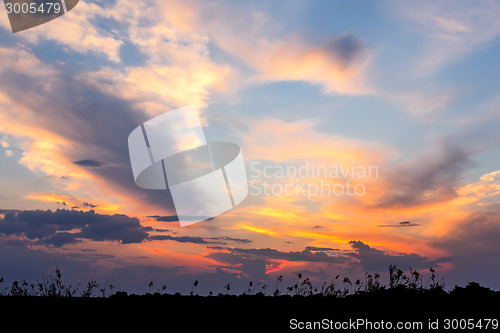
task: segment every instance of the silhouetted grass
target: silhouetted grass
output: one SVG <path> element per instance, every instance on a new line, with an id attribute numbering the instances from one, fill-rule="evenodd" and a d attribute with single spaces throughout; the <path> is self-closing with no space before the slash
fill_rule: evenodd
<path id="1" fill-rule="evenodd" d="M 48 278 L 42 275 L 42 280 L 30 283 L 25 280 L 21 282 L 17 281 L 18 280 L 13 281 L 11 287 L 2 287 L 5 281 L 3 277 L 0 277 L 0 296 L 21 296 L 44 297 L 78 297 L 87 298 L 99 296 L 98 291 L 101 297 L 106 297 L 110 295 L 114 287 L 106 283 L 99 288 L 99 285 L 94 277 L 80 290 L 80 285 L 66 285 L 63 283 L 61 270 L 56 266 L 53 277 L 53 272 L 51 271 Z"/>
<path id="2" fill-rule="evenodd" d="M 310 278 L 306 277 L 301 273 L 297 273 L 293 284 L 283 287 L 283 275 L 277 276 L 274 290 L 268 294 L 267 284 L 256 283 L 249 281 L 248 288 L 240 295 L 245 296 L 293 296 L 302 297 L 321 296 L 333 298 L 343 298 L 354 295 L 375 293 L 388 290 L 409 291 L 424 293 L 432 291 L 440 291 L 445 293 L 456 294 L 473 287 L 477 290 L 487 290 L 493 294 L 497 292 L 473 282 L 465 287 L 456 286 L 449 293 L 444 290 L 444 277 L 440 279 L 436 276 L 435 269 L 429 268 L 430 276 L 424 280 L 423 274 L 410 268 L 408 274 L 394 265 L 390 265 L 388 269 L 388 285 L 381 284 L 379 273 L 372 274 L 366 273 L 363 281 L 359 279 L 352 282 L 350 278 L 337 275 L 330 281 L 314 286 Z M 4 278 L 0 276 L 0 296 L 69 297 L 78 297 L 85 298 L 98 297 L 105 298 L 114 295 L 129 295 L 124 290 L 113 294 L 114 286 L 105 282 L 103 286 L 98 284 L 94 277 L 83 286 L 77 285 L 67 285 L 63 283 L 61 270 L 56 266 L 55 271 L 50 273 L 47 279 L 42 274 L 42 280 L 30 283 L 25 280 L 21 281 L 13 281 L 10 287 L 3 285 L 6 283 Z M 165 295 L 167 288 L 166 284 L 154 291 L 154 281 L 150 281 L 147 286 L 148 292 L 144 295 Z M 192 285 L 189 295 L 194 297 L 199 281 L 195 280 Z M 228 283 L 224 286 L 225 294 L 219 292 L 217 296 L 229 295 L 232 286 Z M 214 296 L 214 292 L 210 291 L 207 296 Z"/>
<path id="3" fill-rule="evenodd" d="M 4 279 L 0 277 L 0 305 L 4 318 L 12 319 L 17 316 L 20 322 L 28 318 L 34 323 L 41 323 L 56 315 L 59 321 L 64 320 L 68 326 L 85 323 L 90 318 L 100 318 L 104 316 L 112 320 L 111 328 L 116 331 L 116 325 L 120 325 L 125 329 L 130 329 L 130 321 L 137 318 L 143 326 L 145 319 L 168 318 L 169 322 L 179 322 L 180 318 L 189 318 L 183 322 L 187 331 L 204 330 L 211 325 L 219 331 L 233 331 L 238 327 L 244 327 L 250 331 L 260 330 L 281 332 L 289 330 L 290 318 L 309 321 L 320 321 L 324 318 L 339 321 L 344 321 L 360 319 L 394 321 L 407 320 L 422 321 L 425 325 L 431 320 L 450 318 L 479 320 L 498 317 L 500 310 L 500 292 L 472 282 L 465 286 L 456 286 L 448 292 L 444 288 L 444 280 L 436 276 L 435 270 L 431 267 L 427 276 L 411 269 L 406 273 L 391 264 L 388 274 L 388 285 L 382 284 L 380 274 L 366 274 L 362 279 L 352 280 L 348 277 L 334 276 L 328 281 L 315 285 L 310 278 L 298 273 L 287 280 L 281 275 L 276 278 L 271 291 L 266 283 L 250 281 L 244 292 L 238 295 L 229 293 L 234 289 L 228 282 L 216 296 L 211 290 L 207 296 L 199 296 L 195 291 L 204 282 L 195 280 L 186 294 L 167 292 L 167 286 L 157 286 L 152 280 L 146 285 L 144 294 L 129 294 L 124 291 L 114 291 L 114 287 L 106 282 L 100 286 L 94 278 L 82 286 L 65 285 L 58 266 L 48 277 L 34 283 L 15 281 L 8 285 Z M 75 321 L 79 314 L 84 319 Z"/>

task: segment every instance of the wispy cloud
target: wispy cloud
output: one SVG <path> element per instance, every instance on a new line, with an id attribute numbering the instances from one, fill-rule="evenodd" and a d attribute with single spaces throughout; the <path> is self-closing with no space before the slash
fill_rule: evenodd
<path id="1" fill-rule="evenodd" d="M 403 227 L 416 227 L 420 226 L 420 224 L 409 222 L 411 221 L 403 221 L 396 224 L 389 224 L 379 225 L 379 227 L 400 228 Z"/>
<path id="2" fill-rule="evenodd" d="M 397 1 L 389 1 L 386 6 L 406 20 L 415 23 L 425 38 L 425 49 L 418 57 L 415 73 L 421 76 L 431 76 L 446 66 L 460 61 L 475 52 L 488 48 L 490 42 L 500 34 L 500 24 L 496 16 L 500 9 L 498 2 L 492 1 L 483 1 L 479 2 L 471 1 L 460 3 L 452 1 L 422 1 L 418 3 L 405 3 Z"/>

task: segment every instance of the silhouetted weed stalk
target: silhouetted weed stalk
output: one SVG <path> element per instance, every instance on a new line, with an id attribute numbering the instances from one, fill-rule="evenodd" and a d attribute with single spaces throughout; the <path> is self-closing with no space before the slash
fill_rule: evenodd
<path id="1" fill-rule="evenodd" d="M 277 276 L 274 290 L 268 295 L 267 284 L 249 282 L 246 290 L 242 295 L 278 296 L 282 295 L 306 297 L 315 295 L 341 298 L 351 295 L 366 293 L 373 293 L 386 290 L 411 290 L 423 292 L 428 291 L 444 291 L 444 278 L 438 279 L 434 268 L 429 269 L 430 275 L 426 280 L 421 273 L 410 268 L 409 275 L 395 265 L 389 265 L 389 282 L 387 286 L 380 282 L 380 277 L 378 273 L 373 274 L 366 273 L 363 280 L 358 279 L 352 282 L 349 277 L 341 278 L 338 274 L 329 282 L 325 282 L 319 286 L 314 286 L 311 280 L 300 273 L 296 273 L 296 278 L 291 285 L 282 288 L 283 280 L 283 275 Z M 99 286 L 94 276 L 82 289 L 79 284 L 75 286 L 63 284 L 61 270 L 56 266 L 54 273 L 50 272 L 48 279 L 42 275 L 42 280 L 30 283 L 25 280 L 21 282 L 15 280 L 10 287 L 6 287 L 4 278 L 0 276 L 0 296 L 30 296 L 53 297 L 107 297 L 112 295 L 114 286 L 105 282 L 104 286 Z M 166 285 L 153 291 L 154 283 L 152 280 L 148 285 L 148 295 L 166 294 Z M 193 296 L 200 281 L 195 280 L 188 295 Z M 225 293 L 218 293 L 218 296 L 229 295 L 231 284 L 224 285 Z M 488 289 L 480 286 L 472 281 L 468 286 L 479 288 Z M 127 292 L 119 292 L 115 295 L 127 295 Z M 464 289 L 456 285 L 454 291 Z M 208 295 L 213 297 L 214 293 L 211 290 Z"/>
<path id="2" fill-rule="evenodd" d="M 63 283 L 61 270 L 56 266 L 54 273 L 49 272 L 49 276 L 47 279 L 42 273 L 42 280 L 31 283 L 28 283 L 25 279 L 21 282 L 14 280 L 9 290 L 8 286 L 3 288 L 4 278 L 0 277 L 0 296 L 30 296 L 53 297 L 93 297 L 97 296 L 96 291 L 100 292 L 101 297 L 106 297 L 110 295 L 114 287 L 106 283 L 100 288 L 94 277 L 88 282 L 84 288 L 80 290 L 80 285 L 73 286 L 72 284 L 66 285 Z"/>

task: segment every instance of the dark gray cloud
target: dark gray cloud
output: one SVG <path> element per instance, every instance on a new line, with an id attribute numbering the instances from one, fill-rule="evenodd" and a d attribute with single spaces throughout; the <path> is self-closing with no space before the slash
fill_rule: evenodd
<path id="1" fill-rule="evenodd" d="M 36 241 L 32 242 L 33 244 L 40 245 L 51 246 L 59 248 L 67 244 L 72 244 L 81 242 L 81 239 L 78 239 L 78 235 L 74 234 L 75 233 L 63 232 L 59 232 L 55 234 L 47 237 L 45 237 Z"/>
<path id="2" fill-rule="evenodd" d="M 164 216 L 154 215 L 150 215 L 152 216 L 147 216 L 147 218 L 152 218 L 156 220 L 156 221 L 165 222 L 179 222 L 179 219 L 177 215 Z"/>
<path id="3" fill-rule="evenodd" d="M 274 266 L 279 266 L 279 263 L 273 262 L 273 260 L 301 261 L 304 262 L 325 264 L 325 266 L 309 276 L 326 277 L 328 274 L 323 270 L 335 268 L 335 264 L 339 264 L 343 267 L 343 264 L 353 262 L 352 256 L 336 253 L 332 255 L 318 250 L 320 248 L 311 247 L 311 250 L 304 249 L 303 251 L 280 251 L 275 249 L 265 248 L 254 249 L 234 248 L 219 246 L 208 246 L 207 248 L 214 250 L 206 256 L 228 266 L 222 266 L 222 268 L 235 269 L 244 273 L 249 279 L 260 280 L 269 280 L 270 276 L 266 272 L 269 267 Z M 329 252 L 331 248 L 327 248 Z"/>
<path id="4" fill-rule="evenodd" d="M 35 211 L 26 211 L 10 212 L 6 214 L 4 218 L 0 220 L 0 233 L 4 235 L 14 235 L 27 237 L 29 241 L 36 241 L 36 244 L 52 245 L 58 247 L 76 242 L 80 239 L 87 239 L 97 241 L 117 241 L 123 243 L 139 243 L 146 239 L 151 228 L 146 228 L 141 226 L 138 219 L 119 214 L 111 215 L 106 215 L 98 214 L 91 210 L 87 212 L 72 210 L 58 210 L 54 211 L 48 210 L 37 210 Z"/>
<path id="5" fill-rule="evenodd" d="M 63 153 L 77 165 L 84 167 L 90 172 L 107 183 L 109 187 L 135 198 L 139 202 L 147 202 L 163 209 L 167 208 L 176 213 L 169 191 L 155 191 L 140 189 L 136 185 L 131 171 L 128 148 L 128 136 L 133 129 L 148 120 L 149 116 L 134 107 L 130 102 L 119 97 L 107 94 L 86 80 L 73 69 L 77 68 L 81 69 L 81 63 L 77 66 L 71 66 L 71 62 L 56 71 L 52 72 L 49 77 L 34 80 L 25 74 L 12 69 L 5 69 L 0 79 L 0 88 L 23 108 L 36 110 L 37 123 L 33 125 L 51 132 L 73 143 L 64 147 Z M 50 81 L 51 91 L 47 92 L 47 81 Z M 92 156 L 92 159 L 82 159 L 81 156 Z M 30 99 L 23 98 L 23 96 L 35 96 Z M 63 178 L 68 175 L 56 175 Z"/>
<path id="6" fill-rule="evenodd" d="M 226 265 L 219 266 L 219 269 L 228 269 L 232 270 L 236 269 L 251 279 L 260 280 L 268 280 L 269 278 L 266 273 L 266 266 L 269 265 L 269 260 L 266 258 L 254 257 L 250 257 L 240 254 L 233 252 L 229 253 L 225 252 L 211 252 L 208 257 Z"/>
<path id="7" fill-rule="evenodd" d="M 21 210 L 5 209 L 0 209 L 0 214 L 15 213 L 20 212 Z"/>
<path id="8" fill-rule="evenodd" d="M 179 222 L 179 216 L 175 215 L 162 216 L 156 215 L 150 215 L 152 216 L 147 216 L 147 218 L 152 218 L 160 222 Z M 180 216 L 180 218 L 187 221 L 194 220 L 198 220 L 200 216 L 189 216 L 183 215 L 185 216 Z M 212 220 L 215 218 L 213 217 L 207 217 L 206 219 L 207 221 Z"/>
<path id="9" fill-rule="evenodd" d="M 341 64 L 342 66 L 346 67 L 354 62 L 362 55 L 366 52 L 366 49 L 362 38 L 347 33 L 336 36 L 332 38 L 327 42 L 325 46 L 326 50 L 330 52 L 334 56 L 335 60 Z"/>
<path id="10" fill-rule="evenodd" d="M 247 244 L 252 243 L 252 241 L 248 239 L 234 238 L 226 236 L 220 237 L 210 237 L 206 238 L 193 236 L 182 236 L 160 235 L 153 235 L 148 237 L 149 240 L 170 240 L 185 243 L 208 244 L 226 244 L 226 242 L 234 242 L 238 243 Z"/>
<path id="11" fill-rule="evenodd" d="M 7 236 L 13 235 L 27 237 L 26 243 L 58 247 L 79 242 L 85 239 L 96 241 L 117 241 L 124 244 L 131 243 L 140 243 L 147 240 L 167 241 L 169 240 L 183 243 L 206 244 L 216 244 L 223 245 L 231 242 L 243 244 L 251 244 L 252 240 L 225 236 L 215 237 L 179 236 L 167 235 L 149 235 L 150 231 L 163 233 L 171 231 L 167 229 L 157 229 L 150 227 L 142 227 L 138 219 L 119 214 L 109 215 L 97 214 L 92 210 L 87 212 L 74 210 L 38 210 L 34 211 L 0 210 L 6 216 L 0 220 L 0 234 Z"/>
<path id="12" fill-rule="evenodd" d="M 464 284 L 471 281 L 475 281 L 485 285 L 498 287 L 500 279 L 500 204 L 495 204 L 488 207 L 488 210 L 474 213 L 455 225 L 454 229 L 445 236 L 438 239 L 431 243 L 433 246 L 448 253 L 453 256 L 453 261 L 455 268 L 447 280 L 453 283 L 460 284 Z"/>
<path id="13" fill-rule="evenodd" d="M 159 241 L 168 240 L 172 240 L 177 242 L 186 243 L 207 244 L 215 244 L 220 242 L 215 242 L 207 240 L 201 237 L 189 236 L 182 236 L 160 235 L 152 235 L 154 236 L 149 236 L 149 238 L 147 239 L 154 240 L 161 240 Z"/>
<path id="14" fill-rule="evenodd" d="M 221 241 L 226 241 L 239 243 L 244 244 L 249 244 L 253 242 L 249 239 L 237 238 L 225 236 L 221 237 L 213 237 L 209 238 L 209 239 Z"/>
<path id="15" fill-rule="evenodd" d="M 169 229 L 159 228 L 155 228 L 151 231 L 163 233 L 164 232 L 170 232 L 173 230 Z"/>
<path id="16" fill-rule="evenodd" d="M 430 153 L 421 154 L 414 157 L 411 161 L 407 161 L 391 169 L 382 172 L 388 176 L 389 189 L 385 191 L 385 195 L 378 202 L 378 207 L 409 206 L 415 206 L 425 204 L 441 202 L 449 200 L 456 196 L 455 188 L 460 185 L 461 173 L 474 165 L 473 160 L 475 152 L 472 150 L 467 150 L 450 143 L 443 142 L 437 145 L 438 149 Z"/>
<path id="17" fill-rule="evenodd" d="M 431 267 L 436 267 L 443 263 L 448 262 L 452 259 L 449 257 L 443 257 L 433 260 L 427 257 L 413 253 L 409 254 L 388 254 L 385 252 L 371 247 L 360 241 L 350 241 L 349 243 L 355 252 L 354 254 L 347 254 L 360 261 L 361 266 L 367 271 L 372 272 L 384 271 L 391 265 L 395 265 L 403 269 L 410 267 L 413 269 L 428 269 Z"/>
<path id="18" fill-rule="evenodd" d="M 325 247 L 321 247 L 309 246 L 305 248 L 305 250 L 310 251 L 321 251 L 325 252 L 330 251 L 334 251 L 336 252 L 341 250 L 333 248 Z"/>
<path id="19" fill-rule="evenodd" d="M 99 167 L 103 166 L 103 163 L 100 162 L 95 160 L 89 159 L 83 159 L 85 160 L 81 160 L 73 162 L 73 164 L 86 167 Z"/>
<path id="20" fill-rule="evenodd" d="M 338 254 L 334 255 L 330 255 L 325 252 L 319 251 L 312 251 L 304 249 L 303 251 L 293 251 L 285 252 L 270 248 L 250 249 L 237 248 L 219 247 L 209 247 L 213 249 L 222 250 L 226 253 L 244 257 L 255 258 L 278 259 L 290 261 L 324 262 L 331 263 L 343 263 L 350 260 L 350 258 L 346 256 Z"/>
<path id="21" fill-rule="evenodd" d="M 307 247 L 301 251 L 290 251 L 286 252 L 268 248 L 253 249 L 233 248 L 218 246 L 209 246 L 208 248 L 220 251 L 215 251 L 209 254 L 209 257 L 233 265 L 240 265 L 245 264 L 249 266 L 251 262 L 261 268 L 267 264 L 270 264 L 272 259 L 277 259 L 291 261 L 299 261 L 315 263 L 338 264 L 348 264 L 352 266 L 360 265 L 364 271 L 377 272 L 385 272 L 390 265 L 395 265 L 404 269 L 410 267 L 414 269 L 437 267 L 442 263 L 450 261 L 450 257 L 444 257 L 433 260 L 427 257 L 413 253 L 409 254 L 389 254 L 385 252 L 371 247 L 360 241 L 351 241 L 350 244 L 354 251 L 341 251 L 337 249 L 324 247 Z"/>
<path id="22" fill-rule="evenodd" d="M 379 225 L 379 227 L 388 227 L 392 228 L 407 227 L 415 227 L 420 226 L 420 224 L 416 224 L 409 221 L 403 221 L 396 224 L 391 224 Z"/>

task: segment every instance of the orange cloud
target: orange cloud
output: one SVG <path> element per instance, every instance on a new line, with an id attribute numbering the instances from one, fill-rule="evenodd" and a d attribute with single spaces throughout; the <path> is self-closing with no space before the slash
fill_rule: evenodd
<path id="1" fill-rule="evenodd" d="M 115 213 L 123 213 L 123 205 L 115 203 L 111 203 L 94 198 L 90 199 L 79 197 L 75 195 L 54 193 L 50 192 L 44 193 L 32 193 L 24 197 L 30 199 L 46 202 L 62 204 L 68 208 L 75 207 L 82 210 L 88 210 L 92 209 L 98 213 L 106 214 Z"/>
<path id="2" fill-rule="evenodd" d="M 50 40 L 55 42 L 68 48 L 74 52 L 102 54 L 110 60 L 114 62 L 120 62 L 120 48 L 123 42 L 104 29 L 98 29 L 93 22 L 97 16 L 105 16 L 108 9 L 102 7 L 95 4 L 80 2 L 71 12 L 47 24 L 40 25 L 35 29 L 30 29 L 19 35 L 20 38 L 26 41 L 30 44 L 36 44 L 43 40 Z"/>
<path id="3" fill-rule="evenodd" d="M 245 144 L 245 157 L 249 159 L 257 159 L 277 161 L 309 160 L 317 165 L 335 165 L 350 166 L 354 161 L 361 165 L 379 165 L 386 162 L 387 158 L 394 154 L 393 150 L 381 144 L 366 141 L 351 139 L 335 135 L 321 133 L 316 130 L 319 120 L 311 119 L 287 122 L 280 119 L 269 117 L 255 120 L 248 119 L 249 129 L 248 133 L 242 137 Z"/>
<path id="4" fill-rule="evenodd" d="M 306 81 L 311 83 L 324 85 L 325 91 L 329 93 L 352 94 L 367 94 L 372 92 L 365 84 L 363 76 L 370 59 L 368 51 L 364 50 L 359 39 L 350 35 L 340 35 L 329 41 L 324 45 L 316 46 L 310 46 L 298 40 L 273 42 L 268 48 L 252 52 L 244 58 L 258 70 L 264 80 L 279 81 L 287 80 L 300 81 Z M 354 44 L 358 43 L 356 54 L 352 54 L 352 59 L 346 60 L 340 56 L 341 52 L 335 52 L 335 41 L 341 39 L 350 39 L 349 43 Z M 349 46 L 352 50 L 354 45 Z"/>

